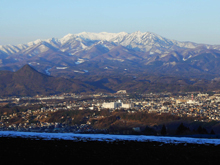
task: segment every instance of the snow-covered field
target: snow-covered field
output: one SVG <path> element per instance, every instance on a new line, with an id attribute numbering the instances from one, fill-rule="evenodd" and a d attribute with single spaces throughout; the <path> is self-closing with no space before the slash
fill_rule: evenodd
<path id="1" fill-rule="evenodd" d="M 181 143 L 202 144 L 212 144 L 219 145 L 220 143 L 220 139 L 206 139 L 200 138 L 180 137 L 175 137 L 159 136 L 155 136 L 135 135 L 120 135 L 100 134 L 85 134 L 65 133 L 44 133 L 26 132 L 6 131 L 0 131 L 0 137 L 18 137 L 39 139 L 49 140 L 58 139 L 65 140 L 86 141 L 121 141 L 125 140 L 129 141 L 148 142 L 150 141 L 168 143 Z"/>

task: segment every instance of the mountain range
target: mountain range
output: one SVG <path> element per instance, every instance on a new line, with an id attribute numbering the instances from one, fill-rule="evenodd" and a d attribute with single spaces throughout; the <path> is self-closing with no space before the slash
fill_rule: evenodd
<path id="1" fill-rule="evenodd" d="M 189 78 L 195 78 L 218 79 L 220 76 L 220 45 L 215 45 L 201 44 L 190 42 L 182 42 L 168 39 L 154 33 L 137 31 L 133 33 L 119 32 L 121 33 L 109 33 L 105 32 L 97 33 L 84 32 L 77 34 L 69 34 L 60 39 L 54 38 L 42 40 L 38 40 L 24 44 L 14 45 L 0 45 L 0 70 L 18 71 L 25 63 L 30 65 L 40 72 L 57 77 L 66 77 L 71 78 L 76 77 L 80 78 L 86 75 L 105 75 L 124 74 L 136 77 L 141 74 L 150 74 L 178 76 Z"/>

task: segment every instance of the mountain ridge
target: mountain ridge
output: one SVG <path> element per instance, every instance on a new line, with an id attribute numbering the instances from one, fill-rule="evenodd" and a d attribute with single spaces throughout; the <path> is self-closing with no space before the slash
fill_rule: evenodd
<path id="1" fill-rule="evenodd" d="M 51 95 L 65 93 L 87 94 L 102 93 L 113 93 L 119 90 L 125 90 L 129 93 L 136 93 L 157 92 L 155 93 L 164 92 L 170 92 L 174 93 L 185 92 L 206 92 L 215 90 L 218 91 L 220 87 L 220 83 L 218 79 L 211 81 L 200 79 L 188 79 L 179 77 L 171 76 L 163 76 L 144 74 L 138 74 L 137 77 L 127 74 L 123 74 L 128 71 L 121 73 L 104 72 L 105 74 L 90 75 L 74 78 L 69 79 L 61 77 L 55 77 L 44 74 L 37 71 L 33 68 L 27 64 L 15 72 L 7 71 L 0 71 L 0 96 L 20 96 Z"/>
<path id="2" fill-rule="evenodd" d="M 207 75 L 211 75 L 212 78 L 220 77 L 220 45 L 199 44 L 192 42 L 182 42 L 168 39 L 154 33 L 137 31 L 133 33 L 119 32 L 121 33 L 109 33 L 105 32 L 97 33 L 84 32 L 76 34 L 68 34 L 60 39 L 54 38 L 42 40 L 38 40 L 24 44 L 20 44 L 16 46 L 10 45 L 0 46 L 0 70 L 7 70 L 16 71 L 25 64 L 29 64 L 41 73 L 48 73 L 48 68 L 52 76 L 74 77 L 79 75 L 77 74 L 93 74 L 109 72 L 110 70 L 115 73 L 122 72 L 126 70 L 133 74 L 137 73 L 149 72 L 161 74 L 168 74 L 188 76 L 197 76 L 197 74 L 202 75 L 207 78 Z"/>
<path id="3" fill-rule="evenodd" d="M 123 32 L 115 33 L 101 32 L 99 33 L 85 32 L 74 34 L 72 34 L 70 33 L 59 39 L 58 38 L 42 39 L 38 39 L 34 41 L 29 42 L 25 44 L 11 45 L 12 44 L 4 45 L 0 45 L 0 50 L 2 50 L 3 52 L 4 47 L 8 47 L 15 46 L 19 47 L 21 49 L 23 45 L 30 46 L 32 46 L 39 43 L 43 41 L 50 43 L 52 41 L 63 44 L 64 43 L 68 41 L 68 40 L 80 38 L 83 39 L 93 40 L 106 41 L 111 41 L 117 43 L 121 42 L 124 40 L 122 39 L 119 41 L 114 41 L 116 40 L 115 38 L 119 36 L 120 36 L 123 38 L 126 36 L 130 38 L 140 39 L 149 38 L 151 39 L 154 38 L 158 40 L 167 40 L 167 42 L 171 42 L 176 44 L 181 43 L 182 45 L 188 43 L 199 45 L 211 45 L 209 44 L 198 44 L 194 42 L 187 41 L 183 41 L 171 40 L 151 32 L 145 32 L 135 31 L 137 32 L 129 33 Z M 212 45 L 215 46 L 217 45 Z M 125 43 L 124 45 L 126 45 Z M 143 45 L 143 42 L 142 43 Z"/>

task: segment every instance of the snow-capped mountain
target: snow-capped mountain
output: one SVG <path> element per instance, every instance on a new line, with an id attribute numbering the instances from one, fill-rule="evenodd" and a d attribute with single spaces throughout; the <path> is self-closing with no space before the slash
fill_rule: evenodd
<path id="1" fill-rule="evenodd" d="M 39 39 L 25 44 L 13 45 L 0 45 L 0 69 L 18 70 L 24 64 L 28 63 L 40 71 L 45 72 L 49 67 L 52 73 L 58 72 L 56 68 L 62 67 L 67 69 L 74 68 L 75 72 L 73 73 L 84 73 L 83 70 L 94 70 L 91 66 L 96 65 L 99 69 L 108 68 L 118 68 L 118 66 L 109 66 L 112 65 L 117 65 L 127 67 L 122 69 L 130 68 L 131 71 L 134 66 L 152 70 L 156 68 L 157 71 L 172 72 L 188 71 L 217 73 L 220 68 L 218 69 L 220 62 L 220 45 L 213 45 L 199 44 L 191 42 L 182 42 L 168 39 L 156 34 L 149 32 L 143 32 L 138 31 L 133 33 L 119 32 L 121 33 L 110 33 L 104 32 L 98 33 L 84 32 L 76 34 L 68 34 L 61 39 L 54 38 L 42 40 Z M 79 59 L 84 62 L 78 64 Z M 99 61 L 99 66 L 97 66 L 97 61 Z M 121 62 L 121 64 L 116 64 L 116 62 Z M 80 66 L 84 66 L 81 69 Z"/>
<path id="2" fill-rule="evenodd" d="M 26 44 L 20 44 L 15 46 L 13 45 L 0 45 L 0 50 L 5 53 L 9 55 L 17 53 L 25 49 L 27 49 L 43 42 L 47 43 L 54 47 L 61 49 L 63 52 L 67 51 L 71 51 L 75 50 L 76 51 L 80 50 L 87 49 L 95 44 L 100 43 L 100 41 L 105 41 L 126 47 L 127 48 L 145 52 L 152 51 L 150 52 L 162 53 L 180 48 L 188 48 L 192 49 L 197 47 L 202 46 L 208 49 L 220 49 L 220 46 L 204 45 L 191 42 L 181 42 L 173 40 L 167 39 L 154 33 L 146 32 L 143 33 L 139 31 L 132 33 L 121 32 L 119 33 L 109 33 L 105 32 L 97 33 L 84 32 L 76 34 L 68 34 L 60 39 L 55 38 L 43 40 L 38 39 L 38 40 L 30 42 Z"/>
<path id="3" fill-rule="evenodd" d="M 146 52 L 151 50 L 152 48 L 156 48 L 160 49 L 161 48 L 165 50 L 165 49 L 169 49 L 175 46 L 182 48 L 194 48 L 199 45 L 191 42 L 179 42 L 174 40 L 170 40 L 150 32 L 140 33 L 142 32 L 138 31 L 133 33 L 129 34 L 125 32 L 115 33 L 106 33 L 108 32 L 95 33 L 83 32 L 78 34 L 72 35 L 74 34 L 69 34 L 60 39 L 60 43 L 64 44 L 68 42 L 73 42 L 73 40 L 84 41 L 106 41 L 111 42 L 130 48 Z"/>

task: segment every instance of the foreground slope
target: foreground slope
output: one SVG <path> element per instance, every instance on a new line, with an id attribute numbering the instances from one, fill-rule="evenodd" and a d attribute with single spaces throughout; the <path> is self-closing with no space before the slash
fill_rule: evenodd
<path id="1" fill-rule="evenodd" d="M 70 140 L 46 140 L 30 138 L 21 138 L 1 137 L 1 161 L 10 164 L 67 164 L 71 162 L 76 162 L 76 164 L 88 163 L 105 164 L 168 164 L 219 164 L 219 145 L 195 144 L 184 143 L 178 144 L 156 142 L 150 141 L 151 142 L 123 141 L 119 140 L 113 141 L 89 141 L 85 142 L 84 140 L 79 138 L 77 142 Z"/>

